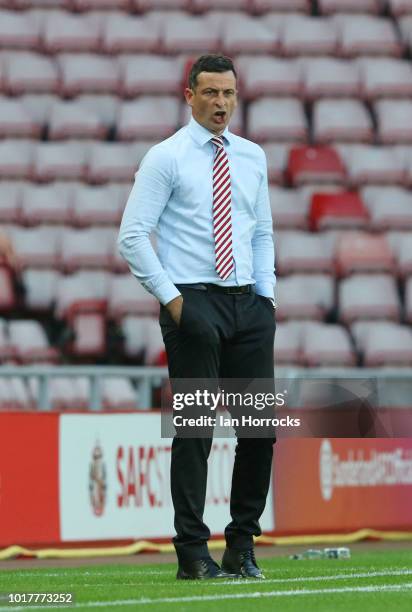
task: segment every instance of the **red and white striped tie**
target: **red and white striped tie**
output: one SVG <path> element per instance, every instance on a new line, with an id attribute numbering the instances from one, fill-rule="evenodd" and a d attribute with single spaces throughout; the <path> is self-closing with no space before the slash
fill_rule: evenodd
<path id="1" fill-rule="evenodd" d="M 232 248 L 231 194 L 231 187 L 229 163 L 228 157 L 224 147 L 223 138 L 215 136 L 210 140 L 216 147 L 213 169 L 213 222 L 215 245 L 216 269 L 219 276 L 222 280 L 226 280 L 230 275 L 234 269 L 234 264 Z"/>

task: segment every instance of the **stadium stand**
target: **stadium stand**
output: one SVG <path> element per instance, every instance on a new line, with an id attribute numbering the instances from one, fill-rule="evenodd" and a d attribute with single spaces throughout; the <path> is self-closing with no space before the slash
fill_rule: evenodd
<path id="1" fill-rule="evenodd" d="M 183 101 L 183 86 L 193 57 L 205 51 L 223 51 L 233 55 L 238 69 L 241 102 L 233 118 L 232 131 L 257 141 L 266 153 L 276 240 L 279 310 L 275 352 L 277 364 L 308 367 L 412 365 L 412 195 L 412 3 L 408 0 L 94 0 L 21 0 L 1 4 L 0 13 L 0 234 L 10 238 L 18 264 L 15 270 L 0 256 L 0 362 L 5 363 L 123 363 L 164 366 L 166 360 L 157 322 L 158 304 L 135 280 L 115 247 L 117 229 L 138 165 L 150 147 L 186 123 L 191 112 Z M 50 407 L 87 409 L 90 379 L 56 377 L 50 381 Z M 36 406 L 39 381 L 0 377 L 0 408 L 29 410 Z M 133 410 L 140 401 L 130 380 L 109 378 L 101 388 L 104 408 Z"/>

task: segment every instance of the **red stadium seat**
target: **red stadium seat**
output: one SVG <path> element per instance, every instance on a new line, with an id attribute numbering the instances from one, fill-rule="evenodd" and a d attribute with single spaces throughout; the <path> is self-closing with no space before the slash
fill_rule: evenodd
<path id="1" fill-rule="evenodd" d="M 332 183 L 344 183 L 346 178 L 346 172 L 343 163 L 335 149 L 327 147 L 293 147 L 290 152 L 287 167 L 287 171 L 290 182 L 294 185 L 300 185 L 306 183 L 319 183 L 323 182 Z"/>
<path id="2" fill-rule="evenodd" d="M 310 211 L 310 225 L 312 230 L 316 231 L 328 228 L 340 228 L 344 227 L 357 228 L 363 228 L 367 226 L 369 219 L 368 211 L 358 193 L 348 192 L 340 193 L 314 193 L 312 197 Z"/>

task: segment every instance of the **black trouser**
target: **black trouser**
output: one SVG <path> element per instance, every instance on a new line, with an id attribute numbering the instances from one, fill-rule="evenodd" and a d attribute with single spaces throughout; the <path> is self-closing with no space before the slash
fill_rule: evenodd
<path id="1" fill-rule="evenodd" d="M 171 379 L 195 378 L 212 379 L 228 378 L 249 379 L 257 378 L 274 379 L 273 353 L 275 325 L 273 308 L 270 301 L 253 293 L 231 295 L 212 291 L 205 291 L 178 285 L 184 299 L 181 322 L 178 328 L 166 308 L 162 306 L 159 319 L 166 348 Z M 208 556 L 207 543 L 211 533 L 203 521 L 207 475 L 207 462 L 213 438 L 195 438 L 175 437 L 172 445 L 171 468 L 171 490 L 175 513 L 175 527 L 177 534 L 173 541 L 179 558 L 193 559 Z M 233 472 L 230 509 L 232 520 L 224 531 L 228 546 L 235 548 L 247 548 L 253 545 L 253 537 L 261 534 L 259 519 L 264 509 L 270 482 L 274 438 L 238 438 Z"/>

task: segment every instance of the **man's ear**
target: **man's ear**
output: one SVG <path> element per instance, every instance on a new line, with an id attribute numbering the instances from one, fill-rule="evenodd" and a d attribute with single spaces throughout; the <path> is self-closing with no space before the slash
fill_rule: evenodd
<path id="1" fill-rule="evenodd" d="M 194 94 L 193 90 L 189 88 L 185 88 L 184 93 L 185 98 L 188 105 L 191 106 L 193 105 L 193 100 Z"/>

